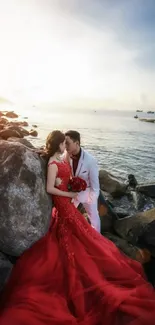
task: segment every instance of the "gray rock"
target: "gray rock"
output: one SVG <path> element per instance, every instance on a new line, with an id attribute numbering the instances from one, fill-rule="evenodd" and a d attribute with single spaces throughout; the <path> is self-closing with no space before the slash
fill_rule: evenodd
<path id="1" fill-rule="evenodd" d="M 115 198 L 111 195 L 105 192 L 104 191 L 104 196 L 112 205 L 114 211 L 120 218 L 131 215 L 135 215 L 138 212 L 142 212 L 153 208 L 154 206 L 155 208 L 155 199 L 148 197 L 141 193 L 136 191 L 134 191 L 128 188 L 125 195 L 124 195 L 120 198 L 115 197 Z"/>
<path id="2" fill-rule="evenodd" d="M 125 239 L 134 245 L 136 245 L 138 242 L 139 238 L 140 238 L 144 235 L 147 230 L 149 224 L 153 222 L 155 219 L 155 209 L 152 209 L 147 211 L 135 214 L 135 215 L 123 218 L 124 219 L 115 220 L 114 224 L 114 228 L 118 235 L 123 238 Z"/>
<path id="3" fill-rule="evenodd" d="M 11 127 L 10 126 L 27 127 L 28 126 L 28 122 L 26 121 L 14 121 L 16 122 L 12 121 L 8 121 L 7 124 L 7 126 Z"/>
<path id="4" fill-rule="evenodd" d="M 129 174 L 128 177 L 128 186 L 132 188 L 133 189 L 135 189 L 138 184 L 138 183 L 134 175 L 133 174 Z"/>
<path id="5" fill-rule="evenodd" d="M 136 260 L 140 261 L 139 254 L 139 248 L 135 246 L 134 246 L 131 244 L 126 240 L 122 238 L 119 237 L 119 236 L 106 232 L 108 233 L 104 233 L 105 238 L 106 237 L 110 240 L 125 254 L 135 260 Z"/>
<path id="6" fill-rule="evenodd" d="M 5 125 L 8 123 L 8 119 L 4 118 L 5 117 L 0 117 L 0 124 Z"/>
<path id="7" fill-rule="evenodd" d="M 6 140 L 10 137 L 15 137 L 22 138 L 23 136 L 22 134 L 17 131 L 13 129 L 14 130 L 10 129 L 5 129 L 1 131 L 0 132 L 0 137 L 4 139 L 5 140 Z"/>
<path id="8" fill-rule="evenodd" d="M 116 214 L 118 214 L 119 217 L 124 215 L 128 216 L 136 213 L 137 211 L 137 209 L 135 207 L 135 203 L 134 203 L 132 195 L 128 194 L 126 195 L 125 195 L 120 198 L 114 198 L 109 196 L 109 200 L 113 206 L 113 209 Z"/>
<path id="9" fill-rule="evenodd" d="M 143 241 L 147 247 L 148 247 L 150 252 L 151 252 L 151 254 L 155 259 L 155 220 L 152 221 L 152 222 L 148 224 L 146 229 L 144 233 L 143 232 L 143 237 L 141 238 L 141 242 Z"/>
<path id="10" fill-rule="evenodd" d="M 31 129 L 29 133 L 29 135 L 34 136 L 32 137 L 37 137 L 38 136 L 38 132 L 35 130 Z"/>
<path id="11" fill-rule="evenodd" d="M 104 193 L 106 193 L 100 190 L 100 192 L 98 200 L 98 209 L 101 222 L 101 233 L 104 234 L 104 232 L 113 232 L 113 222 L 116 218 L 117 220 L 117 216 L 114 212 L 113 209 L 109 203 L 106 199 Z"/>
<path id="12" fill-rule="evenodd" d="M 10 111 L 6 113 L 6 117 L 13 118 L 18 118 L 18 116 L 14 111 Z"/>
<path id="13" fill-rule="evenodd" d="M 32 143 L 31 142 L 24 138 L 19 138 L 11 137 L 13 138 L 8 138 L 7 141 L 11 142 L 15 142 L 20 143 L 29 148 L 34 149 L 36 148 L 32 145 Z"/>
<path id="14" fill-rule="evenodd" d="M 100 186 L 101 190 L 105 191 L 109 193 L 114 197 L 120 197 L 125 194 L 127 188 L 127 184 L 121 183 L 115 176 L 104 170 L 100 170 L 99 172 L 99 176 Z"/>
<path id="15" fill-rule="evenodd" d="M 0 291 L 1 291 L 10 274 L 12 268 L 12 264 L 3 253 L 0 252 Z"/>
<path id="16" fill-rule="evenodd" d="M 8 142 L 1 140 L 0 143 L 0 206 L 1 206 L 0 213 L 0 251 L 13 256 L 19 256 L 23 251 L 29 247 L 36 241 L 45 234 L 49 226 L 51 215 L 51 199 L 46 192 L 45 163 L 38 155 L 21 144 Z"/>
<path id="17" fill-rule="evenodd" d="M 20 134 L 20 138 L 24 138 L 22 137 L 27 136 L 29 135 L 29 131 L 25 129 L 24 128 L 19 126 L 13 125 L 14 126 L 10 126 L 9 125 L 8 130 L 12 130 L 18 132 Z"/>
<path id="18" fill-rule="evenodd" d="M 147 196 L 154 198 L 155 198 L 155 181 L 154 183 L 146 184 L 139 184 L 136 188 L 137 191 L 146 195 Z"/>

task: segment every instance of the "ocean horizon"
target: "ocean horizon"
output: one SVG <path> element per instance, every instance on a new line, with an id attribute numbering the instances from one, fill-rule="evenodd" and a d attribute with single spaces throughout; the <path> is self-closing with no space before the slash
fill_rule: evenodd
<path id="1" fill-rule="evenodd" d="M 45 141 L 48 133 L 55 129 L 58 129 L 64 132 L 70 129 L 74 129 L 80 132 L 81 136 L 81 145 L 87 150 L 94 155 L 98 162 L 100 168 L 107 170 L 123 180 L 127 179 L 128 174 L 134 174 L 138 182 L 155 181 L 154 165 L 155 159 L 155 123 L 147 123 L 134 119 L 135 111 L 103 110 L 74 110 L 67 111 L 56 109 L 58 110 L 53 110 L 45 108 L 30 107 L 21 111 L 15 108 L 12 108 L 20 114 L 20 119 L 27 117 L 30 125 L 37 124 L 38 128 L 38 138 L 30 138 L 31 142 L 37 147 L 45 145 Z"/>

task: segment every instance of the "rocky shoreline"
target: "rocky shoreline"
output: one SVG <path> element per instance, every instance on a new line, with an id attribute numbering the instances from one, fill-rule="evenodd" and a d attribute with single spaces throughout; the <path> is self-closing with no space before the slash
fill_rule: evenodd
<path id="1" fill-rule="evenodd" d="M 13 264 L 20 255 L 37 240 L 46 233 L 50 223 L 52 203 L 50 198 L 45 189 L 46 179 L 46 164 L 43 158 L 36 153 L 32 144 L 29 138 L 38 136 L 36 129 L 37 125 L 29 126 L 27 121 L 19 121 L 18 115 L 14 112 L 6 112 L 0 112 L 0 184 L 0 202 L 1 206 L 0 217 L 0 289 L 2 288 L 9 275 Z M 155 249 L 155 183 L 149 184 L 139 184 L 133 175 L 129 175 L 128 180 L 124 183 L 120 182 L 115 176 L 104 170 L 100 170 L 99 178 L 101 191 L 98 204 L 101 221 L 102 234 L 111 240 L 126 254 L 132 258 L 141 262 L 147 270 L 147 275 L 149 270 L 154 270 Z M 155 276 L 148 275 L 149 279 L 154 285 L 155 282 Z"/>
<path id="2" fill-rule="evenodd" d="M 30 129 L 26 128 L 30 126 L 29 125 L 27 121 L 20 121 L 18 120 L 19 116 L 13 111 L 9 112 L 5 111 L 0 111 L 0 139 L 7 140 L 9 140 L 11 138 L 15 138 L 22 139 L 25 137 L 30 136 L 37 137 L 38 135 L 38 133 L 35 128 L 38 126 L 36 125 L 34 125 L 32 129 L 28 130 Z M 15 121 L 11 121 L 14 119 L 15 119 Z"/>

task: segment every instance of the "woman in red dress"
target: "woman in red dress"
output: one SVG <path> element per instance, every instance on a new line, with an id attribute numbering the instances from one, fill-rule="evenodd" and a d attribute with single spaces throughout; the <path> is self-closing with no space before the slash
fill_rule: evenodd
<path id="1" fill-rule="evenodd" d="M 47 186 L 47 191 L 53 195 L 53 200 L 55 206 L 51 225 L 47 234 L 37 242 L 20 257 L 14 267 L 9 280 L 3 291 L 1 298 L 0 325 L 121 325 L 155 325 L 155 291 L 146 281 L 141 265 L 137 262 L 130 259 L 121 253 L 112 242 L 105 238 L 93 229 L 71 202 L 76 193 L 69 192 L 67 187 L 70 177 L 70 168 L 68 164 L 60 160 L 60 155 L 65 149 L 65 135 L 59 131 L 54 131 L 48 136 L 46 146 L 48 152 L 50 156 L 48 167 Z"/>

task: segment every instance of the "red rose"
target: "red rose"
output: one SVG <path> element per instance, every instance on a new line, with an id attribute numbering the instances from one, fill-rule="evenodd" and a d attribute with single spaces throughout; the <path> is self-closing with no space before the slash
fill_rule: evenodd
<path id="1" fill-rule="evenodd" d="M 76 192 L 78 192 L 85 191 L 87 187 L 87 185 L 86 181 L 79 177 L 72 177 L 74 178 L 70 179 L 68 186 L 69 191 Z"/>

